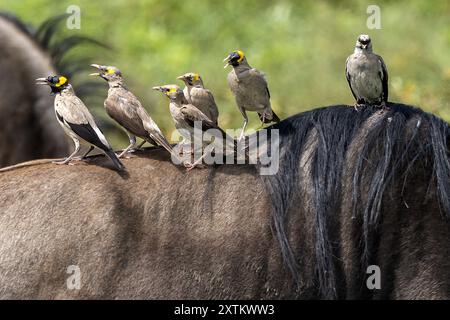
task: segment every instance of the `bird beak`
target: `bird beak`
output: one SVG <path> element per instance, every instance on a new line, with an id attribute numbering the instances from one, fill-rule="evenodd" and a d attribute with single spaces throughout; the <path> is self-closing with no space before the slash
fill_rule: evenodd
<path id="1" fill-rule="evenodd" d="M 98 69 L 101 70 L 102 66 L 101 66 L 97 64 L 91 64 L 90 66 Z M 94 73 L 88 74 L 91 76 L 99 76 L 102 74 L 99 72 Z"/>
<path id="2" fill-rule="evenodd" d="M 225 68 L 226 68 L 230 65 L 231 55 L 229 55 L 222 61 L 227 63 L 226 64 L 224 67 Z"/>
<path id="3" fill-rule="evenodd" d="M 186 81 L 184 80 L 186 79 L 184 75 L 177 77 L 178 80 Z"/>
<path id="4" fill-rule="evenodd" d="M 152 88 L 154 90 L 163 92 L 163 88 L 160 86 L 156 86 Z"/>
<path id="5" fill-rule="evenodd" d="M 48 82 L 46 78 L 38 78 L 34 81 L 36 81 L 36 85 L 48 85 Z"/>

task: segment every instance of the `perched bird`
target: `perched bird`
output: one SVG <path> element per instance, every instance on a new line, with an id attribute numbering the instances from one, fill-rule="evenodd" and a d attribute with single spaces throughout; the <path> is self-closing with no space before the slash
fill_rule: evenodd
<path id="1" fill-rule="evenodd" d="M 228 84 L 236 100 L 238 107 L 244 118 L 244 123 L 241 134 L 240 139 L 243 137 L 248 121 L 246 111 L 255 111 L 257 112 L 262 123 L 279 122 L 280 120 L 278 116 L 272 111 L 270 100 L 270 94 L 267 81 L 264 74 L 249 65 L 243 51 L 238 50 L 231 53 L 223 60 L 226 62 L 225 69 L 229 64 L 234 68 L 228 75 Z"/>
<path id="2" fill-rule="evenodd" d="M 355 108 L 357 111 L 359 107 L 365 105 L 375 105 L 386 109 L 386 105 L 388 98 L 388 75 L 386 66 L 381 56 L 373 53 L 371 40 L 368 35 L 360 35 L 356 42 L 354 53 L 347 58 L 346 63 L 346 77 L 353 95 L 356 99 Z"/>
<path id="3" fill-rule="evenodd" d="M 228 135 L 215 123 L 211 120 L 196 107 L 188 102 L 179 86 L 175 85 L 165 85 L 161 86 L 153 87 L 154 90 L 160 91 L 168 97 L 170 101 L 169 108 L 176 127 L 177 129 L 184 138 L 190 141 L 194 141 L 195 127 L 195 123 L 199 123 L 201 131 L 204 132 L 210 129 L 217 129 L 218 135 L 212 135 L 217 138 L 224 139 L 224 143 L 223 146 L 230 142 L 235 146 L 234 140 Z M 205 156 L 205 153 L 201 158 L 192 165 L 194 166 Z M 196 138 L 202 138 L 201 136 Z"/>
<path id="4" fill-rule="evenodd" d="M 109 85 L 108 95 L 104 103 L 107 114 L 123 127 L 126 131 L 128 135 L 130 143 L 128 147 L 118 156 L 121 157 L 135 147 L 136 143 L 136 136 L 145 140 L 138 148 L 140 148 L 146 141 L 156 146 L 162 146 L 170 153 L 177 158 L 170 143 L 166 139 L 157 125 L 149 115 L 135 95 L 126 88 L 120 70 L 113 66 L 104 66 L 96 64 L 90 65 L 99 70 L 99 72 L 90 74 L 93 76 L 99 76 L 107 81 Z"/>
<path id="5" fill-rule="evenodd" d="M 199 74 L 195 73 L 187 73 L 177 78 L 184 82 L 186 86 L 183 90 L 184 95 L 188 102 L 196 107 L 212 121 L 217 125 L 218 121 L 219 112 L 213 95 L 210 90 L 204 88 L 202 79 Z"/>
<path id="6" fill-rule="evenodd" d="M 104 152 L 112 161 L 118 170 L 122 170 L 125 168 L 114 152 L 103 134 L 96 124 L 92 115 L 82 101 L 76 96 L 72 87 L 69 83 L 67 78 L 63 76 L 49 76 L 46 78 L 40 78 L 36 79 L 36 84 L 43 85 L 48 85 L 51 89 L 51 93 L 55 95 L 54 106 L 57 119 L 67 135 L 72 139 L 75 145 L 75 151 L 62 162 L 54 162 L 60 164 L 68 164 L 80 149 L 80 142 L 87 143 L 90 147 L 88 151 L 82 158 L 84 158 L 96 147 Z"/>

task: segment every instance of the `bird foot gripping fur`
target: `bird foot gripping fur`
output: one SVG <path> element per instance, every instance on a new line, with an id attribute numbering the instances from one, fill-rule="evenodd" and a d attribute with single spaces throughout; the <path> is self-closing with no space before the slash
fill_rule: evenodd
<path id="1" fill-rule="evenodd" d="M 357 101 L 354 105 L 354 109 L 358 112 L 360 111 L 360 108 L 362 108 L 366 105 L 365 104 L 357 103 Z"/>
<path id="2" fill-rule="evenodd" d="M 71 159 L 65 158 L 67 159 L 65 159 L 61 161 L 52 161 L 53 164 L 62 165 L 73 165 L 70 161 Z M 77 159 L 73 159 L 72 160 L 76 160 Z"/>

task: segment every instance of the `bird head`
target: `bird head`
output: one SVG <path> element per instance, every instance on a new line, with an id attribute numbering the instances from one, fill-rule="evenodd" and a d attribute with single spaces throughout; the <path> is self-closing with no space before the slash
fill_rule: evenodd
<path id="1" fill-rule="evenodd" d="M 356 48 L 363 50 L 371 51 L 372 49 L 372 44 L 369 35 L 368 35 L 363 34 L 359 36 L 356 43 Z"/>
<path id="2" fill-rule="evenodd" d="M 234 67 L 238 66 L 239 65 L 246 60 L 244 52 L 240 50 L 236 50 L 228 55 L 228 56 L 222 61 L 227 63 L 226 64 L 224 67 L 225 69 L 228 65 L 232 65 Z"/>
<path id="3" fill-rule="evenodd" d="M 106 66 L 95 64 L 91 64 L 91 67 L 93 67 L 99 70 L 99 72 L 89 74 L 92 76 L 98 76 L 104 79 L 109 82 L 120 81 L 122 80 L 122 76 L 121 71 L 117 68 L 113 66 Z"/>
<path id="4" fill-rule="evenodd" d="M 178 85 L 165 85 L 163 86 L 159 86 L 153 87 L 153 90 L 156 90 L 161 92 L 167 96 L 171 101 L 182 100 L 182 99 L 184 96 L 183 92 Z"/>
<path id="5" fill-rule="evenodd" d="M 198 73 L 187 73 L 178 77 L 177 78 L 177 79 L 181 80 L 187 85 L 185 86 L 190 86 L 203 85 L 202 79 Z"/>
<path id="6" fill-rule="evenodd" d="M 56 76 L 49 76 L 46 78 L 39 78 L 35 80 L 37 85 L 48 85 L 51 89 L 51 93 L 54 94 L 58 93 L 70 87 L 68 80 L 65 76 L 58 76 L 54 75 Z"/>

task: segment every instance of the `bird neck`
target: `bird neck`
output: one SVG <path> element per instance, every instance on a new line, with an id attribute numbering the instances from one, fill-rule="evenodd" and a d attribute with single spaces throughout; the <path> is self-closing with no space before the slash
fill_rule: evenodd
<path id="1" fill-rule="evenodd" d="M 244 61 L 242 61 L 239 65 L 235 66 L 232 67 L 237 71 L 243 71 L 251 69 L 251 67 L 245 59 Z"/>
<path id="2" fill-rule="evenodd" d="M 355 47 L 354 53 L 357 54 L 368 54 L 373 52 L 372 49 L 372 47 L 368 47 L 364 49 L 357 47 Z"/>
<path id="3" fill-rule="evenodd" d="M 116 79 L 114 80 L 108 81 L 109 86 L 110 88 L 114 88 L 125 87 L 122 79 Z"/>
<path id="4" fill-rule="evenodd" d="M 198 87 L 203 88 L 204 86 L 203 82 L 201 78 L 199 78 L 193 85 L 193 87 Z"/>
<path id="5" fill-rule="evenodd" d="M 69 83 L 69 85 L 62 89 L 59 93 L 62 95 L 66 96 L 70 95 L 74 95 L 75 93 L 72 86 Z"/>
<path id="6" fill-rule="evenodd" d="M 184 95 L 177 95 L 176 97 L 172 98 L 170 98 L 170 102 L 177 106 L 178 107 L 180 107 L 184 104 L 188 104 L 189 103 Z"/>

